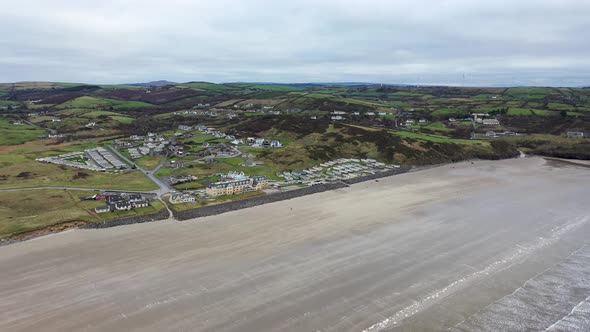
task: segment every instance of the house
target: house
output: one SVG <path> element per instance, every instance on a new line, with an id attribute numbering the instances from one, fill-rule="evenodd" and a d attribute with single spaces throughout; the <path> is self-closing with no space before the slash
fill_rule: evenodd
<path id="1" fill-rule="evenodd" d="M 178 156 L 182 156 L 184 154 L 183 147 L 181 146 L 173 145 L 169 147 L 169 149 L 174 155 Z"/>
<path id="2" fill-rule="evenodd" d="M 421 119 L 420 118 L 419 123 L 425 123 L 428 121 L 425 119 Z"/>
<path id="3" fill-rule="evenodd" d="M 255 161 L 251 160 L 247 160 L 240 165 L 242 166 L 249 167 L 253 167 L 257 166 L 257 163 Z"/>
<path id="4" fill-rule="evenodd" d="M 486 126 L 496 126 L 500 125 L 499 121 L 496 119 L 483 119 L 482 122 L 483 125 Z"/>
<path id="5" fill-rule="evenodd" d="M 126 201 L 119 201 L 121 202 L 116 202 L 114 205 L 115 210 L 122 211 L 127 211 L 132 209 L 133 208 L 132 204 Z"/>
<path id="6" fill-rule="evenodd" d="M 448 121 L 451 122 L 456 122 L 457 120 L 453 118 L 449 118 Z"/>
<path id="7" fill-rule="evenodd" d="M 179 130 L 188 131 L 192 129 L 192 127 L 191 126 L 183 125 L 179 125 L 178 128 Z"/>
<path id="8" fill-rule="evenodd" d="M 196 201 L 196 197 L 188 194 L 172 194 L 169 199 L 169 202 L 172 204 L 189 203 L 194 202 Z"/>
<path id="9" fill-rule="evenodd" d="M 91 122 L 85 125 L 86 128 L 91 128 L 96 127 L 96 122 Z"/>
<path id="10" fill-rule="evenodd" d="M 132 204 L 134 208 L 140 208 L 149 206 L 149 204 L 147 200 L 140 200 L 133 203 Z"/>
<path id="11" fill-rule="evenodd" d="M 256 142 L 256 138 L 252 137 L 247 137 L 246 141 L 248 145 L 249 144 L 254 144 Z"/>
<path id="12" fill-rule="evenodd" d="M 180 162 L 171 161 L 169 165 L 170 168 L 176 168 L 176 169 L 180 168 L 184 168 L 184 163 Z"/>
<path id="13" fill-rule="evenodd" d="M 255 144 L 262 146 L 265 142 L 266 140 L 263 138 L 256 138 L 255 140 Z"/>
<path id="14" fill-rule="evenodd" d="M 173 175 L 175 176 L 170 176 L 169 179 L 170 183 L 174 185 L 176 184 L 188 182 L 192 181 L 197 178 L 190 175 Z"/>
<path id="15" fill-rule="evenodd" d="M 331 113 L 331 114 L 336 115 L 344 115 L 347 113 L 343 111 L 334 111 L 332 112 Z"/>
<path id="16" fill-rule="evenodd" d="M 126 195 L 126 197 L 128 202 L 133 203 L 139 202 L 144 200 L 143 196 L 141 194 L 133 193 Z"/>
<path id="17" fill-rule="evenodd" d="M 106 205 L 107 206 L 103 206 L 97 207 L 93 210 L 97 213 L 106 213 L 111 211 L 111 210 L 110 206 Z"/>
<path id="18" fill-rule="evenodd" d="M 568 138 L 584 138 L 586 136 L 584 132 L 576 131 L 568 131 L 566 134 Z"/>
<path id="19" fill-rule="evenodd" d="M 487 131 L 485 135 L 488 137 L 497 137 L 496 133 L 493 131 Z"/>
<path id="20" fill-rule="evenodd" d="M 375 114 L 375 112 L 366 112 L 365 114 L 369 116 L 374 116 Z"/>
<path id="21" fill-rule="evenodd" d="M 411 125 L 415 124 L 415 121 L 411 119 L 409 119 L 405 121 L 406 126 L 407 125 Z"/>
<path id="22" fill-rule="evenodd" d="M 338 115 L 339 116 L 331 116 L 331 119 L 334 120 L 341 120 L 345 119 L 343 117 Z"/>
<path id="23" fill-rule="evenodd" d="M 59 118 L 54 118 L 53 117 L 52 122 L 61 122 L 61 119 Z"/>
<path id="24" fill-rule="evenodd" d="M 207 130 L 207 127 L 203 125 L 198 125 L 194 127 L 196 128 L 194 129 L 198 129 L 197 130 L 202 132 Z"/>
<path id="25" fill-rule="evenodd" d="M 236 180 L 240 180 L 248 178 L 247 177 L 243 171 L 229 171 L 226 177 Z"/>
<path id="26" fill-rule="evenodd" d="M 280 141 L 276 140 L 272 140 L 271 142 L 270 140 L 270 147 L 271 147 L 275 148 L 282 147 L 282 145 Z"/>
<path id="27" fill-rule="evenodd" d="M 359 116 L 360 114 L 360 112 L 353 112 L 353 115 Z"/>
<path id="28" fill-rule="evenodd" d="M 471 114 L 475 120 L 489 116 L 487 113 L 473 113 Z"/>
<path id="29" fill-rule="evenodd" d="M 243 139 L 235 139 L 230 142 L 230 143 L 234 145 L 243 145 L 244 143 Z"/>
<path id="30" fill-rule="evenodd" d="M 317 119 L 317 116 L 311 116 L 310 119 L 315 120 Z"/>
<path id="31" fill-rule="evenodd" d="M 118 194 L 113 194 L 111 195 L 107 195 L 106 194 L 105 199 L 108 204 L 116 204 L 114 203 L 120 202 L 124 200 L 122 196 Z"/>

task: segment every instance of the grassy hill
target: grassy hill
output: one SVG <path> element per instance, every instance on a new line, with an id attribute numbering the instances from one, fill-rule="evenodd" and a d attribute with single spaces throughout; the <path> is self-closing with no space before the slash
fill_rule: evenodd
<path id="1" fill-rule="evenodd" d="M 475 144 L 469 140 L 471 131 L 485 133 L 486 128 L 462 122 L 450 123 L 449 118 L 465 119 L 472 113 L 486 113 L 499 119 L 502 126 L 495 130 L 505 130 L 528 134 L 560 136 L 569 130 L 590 131 L 590 89 L 534 87 L 488 88 L 425 87 L 374 85 L 282 85 L 247 83 L 216 84 L 207 82 L 191 82 L 161 86 L 93 85 L 72 83 L 23 82 L 0 85 L 0 115 L 7 117 L 28 119 L 40 125 L 76 136 L 101 136 L 107 134 L 83 127 L 90 121 L 96 121 L 102 130 L 108 130 L 109 135 L 119 133 L 144 133 L 148 131 L 169 130 L 181 124 L 197 124 L 204 123 L 232 130 L 239 134 L 257 135 L 272 130 L 288 139 L 295 137 L 312 141 L 320 145 L 313 137 L 319 135 L 342 145 L 337 154 L 346 155 L 346 149 L 360 154 L 353 143 L 345 141 L 344 131 L 366 129 L 360 136 L 370 136 L 369 128 L 386 128 L 389 135 L 402 141 L 396 143 L 396 149 L 411 148 L 417 153 L 397 152 L 397 156 L 409 162 L 421 163 L 437 159 L 453 160 L 471 155 L 485 155 L 499 152 L 487 142 Z M 332 132 L 327 137 L 320 129 L 331 124 L 330 112 L 343 112 L 348 129 L 336 128 L 341 137 Z M 206 111 L 212 109 L 219 113 L 219 117 L 213 118 L 202 115 L 177 115 L 178 111 L 191 110 Z M 450 153 L 443 147 L 430 144 L 453 144 L 465 147 L 458 155 Z M 397 127 L 409 119 L 424 119 L 428 125 Z M 330 152 L 329 146 L 318 149 L 307 148 L 305 154 L 321 155 L 321 149 Z M 419 151 L 425 150 L 438 150 L 439 159 Z M 363 140 L 359 137 L 358 144 L 377 144 L 367 137 Z M 382 149 L 367 152 L 386 159 Z M 230 120 L 225 116 L 230 113 L 238 113 L 238 118 Z M 62 117 L 62 123 L 52 123 L 52 117 Z M 367 116 L 367 114 L 382 112 L 384 116 Z M 324 153 L 325 158 L 336 154 Z M 283 113 L 269 115 L 270 111 Z"/>

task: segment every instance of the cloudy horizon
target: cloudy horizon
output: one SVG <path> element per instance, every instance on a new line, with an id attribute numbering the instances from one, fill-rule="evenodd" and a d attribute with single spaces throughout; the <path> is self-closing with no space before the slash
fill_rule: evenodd
<path id="1" fill-rule="evenodd" d="M 0 82 L 33 81 L 75 82 L 113 84 L 167 80 L 178 82 L 196 81 L 225 82 L 369 82 L 373 83 L 478 86 L 538 85 L 543 86 L 590 86 L 590 48 L 585 37 L 590 35 L 590 1 L 576 0 L 471 1 L 461 0 L 440 1 L 422 0 L 410 3 L 394 1 L 368 1 L 306 0 L 289 2 L 209 0 L 196 1 L 174 0 L 165 2 L 129 0 L 77 1 L 56 1 L 22 0 L 4 4 L 0 16 L 0 27 L 6 32 L 0 36 Z"/>

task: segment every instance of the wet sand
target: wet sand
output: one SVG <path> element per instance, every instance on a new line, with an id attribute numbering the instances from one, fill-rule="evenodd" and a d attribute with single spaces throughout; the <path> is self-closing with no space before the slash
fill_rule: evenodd
<path id="1" fill-rule="evenodd" d="M 465 162 L 358 184 L 346 188 L 186 222 L 166 221 L 97 230 L 73 230 L 0 248 L 0 331 L 334 331 L 533 331 L 587 331 L 589 325 L 590 263 L 590 169 L 573 165 L 557 166 L 537 157 L 510 160 Z"/>

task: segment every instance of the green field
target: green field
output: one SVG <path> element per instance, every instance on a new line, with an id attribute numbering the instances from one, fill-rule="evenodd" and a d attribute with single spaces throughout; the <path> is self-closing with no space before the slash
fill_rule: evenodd
<path id="1" fill-rule="evenodd" d="M 77 98 L 73 99 L 56 106 L 56 108 L 61 109 L 79 108 L 82 109 L 106 109 L 110 108 L 119 109 L 131 108 L 146 107 L 151 107 L 154 105 L 139 101 L 125 101 L 113 99 L 98 97 L 82 96 Z"/>
<path id="2" fill-rule="evenodd" d="M 0 145 L 12 145 L 21 144 L 29 141 L 36 140 L 38 136 L 47 134 L 47 131 L 27 124 L 15 125 L 13 124 L 14 120 L 4 119 L 0 118 Z"/>
<path id="3" fill-rule="evenodd" d="M 552 88 L 538 87 L 513 87 L 515 88 L 510 88 L 506 90 L 504 94 L 515 98 L 522 99 L 532 99 L 534 100 L 539 99 L 543 99 L 549 95 L 550 95 L 556 92 Z"/>
<path id="4" fill-rule="evenodd" d="M 539 109 L 519 108 L 515 107 L 511 107 L 508 112 L 507 115 L 512 116 L 535 116 L 533 115 L 540 116 L 552 116 L 559 115 L 559 113 L 554 111 Z"/>
<path id="5" fill-rule="evenodd" d="M 465 116 L 469 115 L 469 111 L 465 109 L 444 108 L 443 108 L 442 109 L 438 109 L 431 113 L 432 115 L 439 116 L 443 116 L 451 114 L 460 115 L 465 115 Z"/>
<path id="6" fill-rule="evenodd" d="M 49 190 L 26 190 L 15 192 L 0 192 L 0 199 L 3 203 L 0 207 L 0 239 L 6 238 L 16 234 L 42 229 L 46 227 L 60 224 L 77 222 L 86 223 L 127 216 L 146 214 L 161 210 L 164 206 L 158 201 L 153 202 L 152 206 L 128 211 L 121 211 L 102 214 L 95 214 L 93 208 L 106 205 L 104 201 L 80 201 L 82 197 L 92 196 L 96 192 L 86 191 L 47 189 Z"/>
<path id="7" fill-rule="evenodd" d="M 574 106 L 565 104 L 550 102 L 552 103 L 548 103 L 547 107 L 553 110 L 557 110 L 561 111 L 562 110 L 571 111 L 575 111 L 576 108 Z"/>
<path id="8" fill-rule="evenodd" d="M 429 134 L 406 131 L 391 131 L 391 133 L 397 136 L 419 140 L 440 143 L 452 143 L 470 145 L 477 145 L 486 146 L 489 144 L 486 142 L 477 140 L 461 139 L 454 139 L 443 135 L 433 134 Z"/>
<path id="9" fill-rule="evenodd" d="M 69 143 L 56 146 L 48 145 L 42 141 L 35 141 L 34 144 L 16 145 L 11 148 L 0 151 L 0 174 L 2 181 L 0 181 L 0 189 L 15 188 L 24 188 L 46 186 L 63 186 L 89 188 L 133 190 L 154 190 L 158 187 L 139 171 L 126 171 L 118 173 L 111 173 L 88 171 L 70 167 L 36 161 L 37 158 L 57 155 L 75 151 L 82 151 L 96 146 L 92 139 L 81 142 Z"/>
<path id="10" fill-rule="evenodd" d="M 148 170 L 151 170 L 155 168 L 159 163 L 165 159 L 165 157 L 163 156 L 153 156 L 147 155 L 140 158 L 134 160 L 134 162 L 138 164 L 140 166 Z"/>

